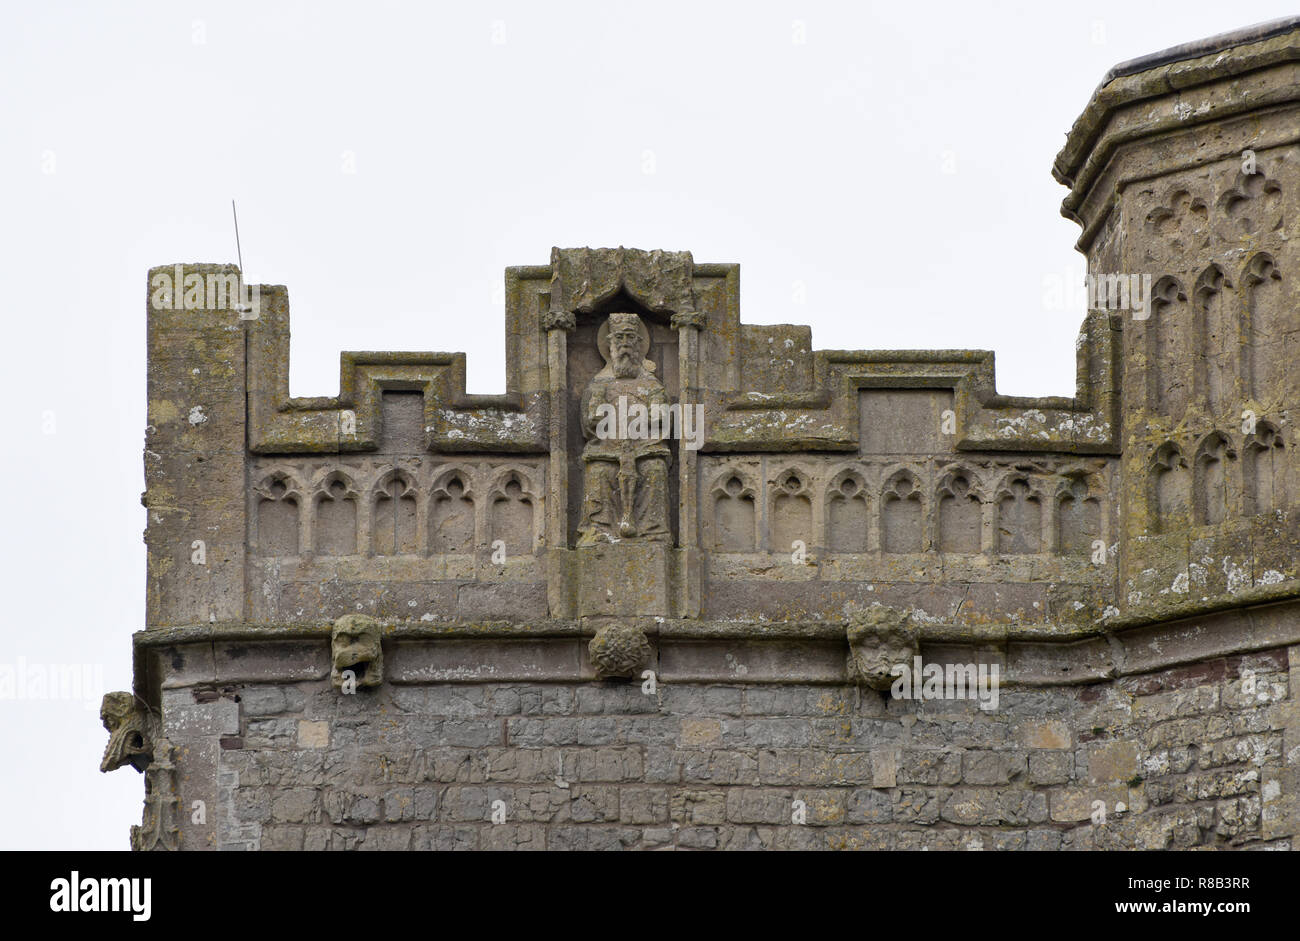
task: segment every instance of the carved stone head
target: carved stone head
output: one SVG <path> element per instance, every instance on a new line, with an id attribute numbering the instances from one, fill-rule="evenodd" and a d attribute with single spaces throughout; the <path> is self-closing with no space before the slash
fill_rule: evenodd
<path id="1" fill-rule="evenodd" d="M 110 735 L 100 766 L 101 772 L 108 772 L 129 764 L 141 773 L 153 761 L 154 743 L 154 732 L 152 719 L 146 708 L 129 692 L 116 691 L 105 694 L 102 700 L 100 715 L 102 723 Z"/>
<path id="2" fill-rule="evenodd" d="M 632 313 L 611 313 L 608 319 L 608 334 L 609 366 L 617 378 L 634 378 L 639 375 L 648 347 L 646 340 L 648 336 L 646 328 L 638 316 Z"/>
<path id="3" fill-rule="evenodd" d="M 652 649 L 644 632 L 634 625 L 614 623 L 602 626 L 588 645 L 589 656 L 599 678 L 630 677 L 639 672 L 650 660 Z"/>
<path id="4" fill-rule="evenodd" d="M 379 623 L 374 619 L 363 615 L 349 614 L 339 618 L 334 622 L 331 639 L 332 655 L 332 666 L 331 679 L 334 687 L 342 688 L 345 682 L 344 671 L 351 671 L 356 687 L 374 687 L 382 684 L 382 649 Z"/>
<path id="5" fill-rule="evenodd" d="M 904 664 L 910 668 L 911 662 L 918 649 L 916 635 L 909 612 L 877 604 L 864 608 L 852 608 L 848 610 L 847 638 L 850 650 L 848 665 L 850 674 L 855 681 L 880 691 L 889 691 L 895 674 L 890 671 L 895 665 Z"/>

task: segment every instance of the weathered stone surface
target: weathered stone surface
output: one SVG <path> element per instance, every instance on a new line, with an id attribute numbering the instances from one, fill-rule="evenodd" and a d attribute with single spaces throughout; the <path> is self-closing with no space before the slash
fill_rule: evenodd
<path id="1" fill-rule="evenodd" d="M 549 264 L 506 271 L 506 394 L 467 394 L 463 354 L 343 353 L 337 396 L 290 398 L 288 291 L 260 285 L 253 306 L 208 287 L 244 287 L 231 266 L 169 266 L 150 270 L 146 475 L 147 629 L 136 636 L 135 691 L 105 697 L 106 771 L 127 763 L 145 772 L 146 802 L 134 849 L 1232 849 L 1300 846 L 1300 473 L 1292 420 L 1300 401 L 1300 250 L 1288 227 L 1300 210 L 1300 21 L 1124 64 L 1096 92 L 1055 164 L 1093 283 L 1072 397 L 999 396 L 989 351 L 818 351 L 807 326 L 743 324 L 737 265 L 697 264 L 688 252 L 554 248 Z M 669 406 L 670 424 L 651 424 L 654 407 Z"/>

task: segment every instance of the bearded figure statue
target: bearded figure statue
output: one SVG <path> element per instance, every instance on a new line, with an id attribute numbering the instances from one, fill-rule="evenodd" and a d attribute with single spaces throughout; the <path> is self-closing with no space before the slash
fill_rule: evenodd
<path id="1" fill-rule="evenodd" d="M 587 385 L 581 399 L 581 423 L 586 442 L 583 453 L 584 471 L 583 507 L 578 543 L 579 547 L 630 540 L 663 541 L 671 538 L 667 515 L 670 450 L 665 441 L 670 432 L 667 391 L 654 374 L 655 365 L 646 359 L 650 344 L 649 331 L 635 313 L 612 313 L 598 332 L 598 345 L 607 365 Z"/>

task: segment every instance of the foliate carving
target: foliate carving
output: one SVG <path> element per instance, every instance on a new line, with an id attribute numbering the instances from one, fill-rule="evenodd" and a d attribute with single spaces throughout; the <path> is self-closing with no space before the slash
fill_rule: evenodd
<path id="1" fill-rule="evenodd" d="M 128 764 L 142 773 L 154 758 L 154 741 L 157 731 L 157 723 L 145 705 L 136 699 L 132 693 L 118 691 L 105 694 L 102 701 L 100 714 L 102 723 L 110 736 L 100 766 L 101 772 L 109 772 Z"/>
<path id="2" fill-rule="evenodd" d="M 874 605 L 865 608 L 857 607 L 848 609 L 847 638 L 850 650 L 848 664 L 850 677 L 856 682 L 880 691 L 888 691 L 895 676 L 890 670 L 898 664 L 910 665 L 918 649 L 916 634 L 908 612 L 882 605 Z"/>
<path id="3" fill-rule="evenodd" d="M 615 623 L 602 626 L 590 642 L 588 649 L 590 658 L 599 679 L 634 676 L 649 663 L 653 651 L 648 639 L 641 629 L 632 625 Z"/>
<path id="4" fill-rule="evenodd" d="M 635 539 L 660 542 L 670 537 L 667 514 L 667 475 L 672 453 L 664 442 L 670 430 L 666 421 L 668 398 L 664 387 L 654 375 L 654 364 L 645 359 L 649 346 L 649 332 L 636 314 L 612 313 L 598 334 L 598 344 L 607 364 L 589 383 L 581 398 L 581 420 L 585 439 L 583 511 L 578 546 Z"/>
<path id="5" fill-rule="evenodd" d="M 558 329 L 572 331 L 576 325 L 576 317 L 571 311 L 560 309 L 550 309 L 542 314 L 542 328 L 547 331 Z"/>
<path id="6" fill-rule="evenodd" d="M 705 312 L 692 310 L 674 312 L 671 318 L 671 328 L 678 329 L 689 327 L 702 330 L 706 325 L 707 318 Z"/>
<path id="7" fill-rule="evenodd" d="M 175 767 L 173 763 L 174 749 L 164 738 L 156 743 L 154 759 L 145 772 L 145 802 L 142 825 L 132 827 L 130 836 L 132 849 L 138 852 L 161 850 L 175 851 L 179 849 L 180 834 L 178 820 L 180 802 L 178 792 Z"/>
<path id="8" fill-rule="evenodd" d="M 616 249 L 604 248 L 552 249 L 552 298 L 558 298 L 558 306 L 568 311 L 591 312 L 622 290 L 648 310 L 658 312 L 694 311 L 696 307 L 692 291 L 693 261 L 690 252 L 647 251 L 620 247 Z"/>
<path id="9" fill-rule="evenodd" d="M 331 678 L 334 687 L 342 689 L 353 683 L 354 687 L 374 687 L 382 684 L 383 657 L 379 622 L 365 615 L 350 614 L 338 618 L 334 623 L 331 638 L 332 665 Z"/>

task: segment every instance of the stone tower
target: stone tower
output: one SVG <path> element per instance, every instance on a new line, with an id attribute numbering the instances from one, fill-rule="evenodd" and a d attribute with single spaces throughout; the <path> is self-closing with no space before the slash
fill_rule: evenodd
<path id="1" fill-rule="evenodd" d="M 337 397 L 288 396 L 289 306 L 283 286 L 245 286 L 233 266 L 175 265 L 149 271 L 147 479 L 148 621 L 134 638 L 135 690 L 105 698 L 106 771 L 128 764 L 145 773 L 146 807 L 134 848 L 1034 848 L 1292 847 L 1300 827 L 1300 576 L 1295 413 L 1300 261 L 1288 228 L 1300 205 L 1300 18 L 1182 46 L 1112 68 L 1075 124 L 1054 167 L 1089 265 L 1092 302 L 1079 335 L 1076 395 L 1032 399 L 997 395 L 989 351 L 814 351 L 808 328 L 741 322 L 737 265 L 697 263 L 689 252 L 555 248 L 547 265 L 506 270 L 506 393 L 467 395 L 463 354 L 344 352 Z"/>

